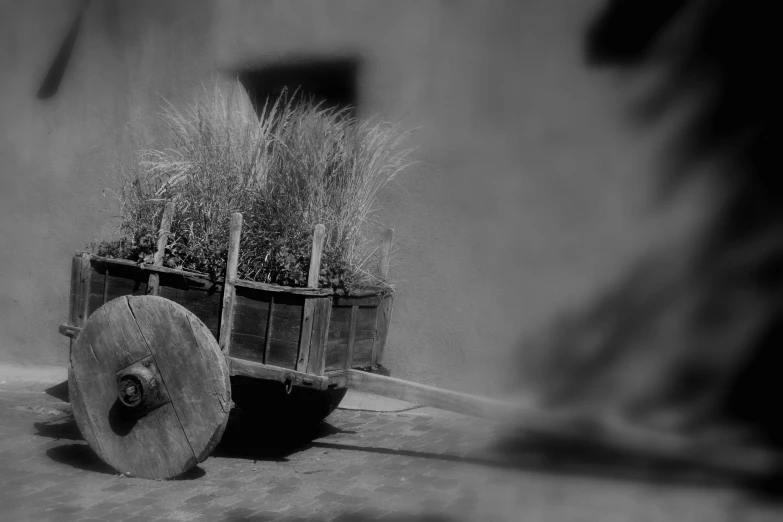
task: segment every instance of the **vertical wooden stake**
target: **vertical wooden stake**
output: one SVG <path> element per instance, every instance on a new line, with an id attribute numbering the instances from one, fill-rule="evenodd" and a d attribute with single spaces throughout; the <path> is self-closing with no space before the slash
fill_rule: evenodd
<path id="1" fill-rule="evenodd" d="M 230 353 L 230 347 L 231 331 L 233 327 L 234 304 L 235 292 L 235 285 L 237 278 L 237 271 L 242 222 L 242 214 L 237 212 L 232 214 L 231 218 L 229 244 L 223 294 L 222 310 L 219 336 L 221 349 L 226 356 Z"/>
<path id="2" fill-rule="evenodd" d="M 297 356 L 296 371 L 306 372 L 309 360 L 311 339 L 313 328 L 313 319 L 315 307 L 315 299 L 306 297 L 304 301 L 302 321 L 301 322 L 299 346 Z"/>
<path id="3" fill-rule="evenodd" d="M 382 281 L 386 281 L 388 274 L 391 250 L 392 246 L 394 230 L 391 228 L 387 228 L 382 235 L 382 243 L 381 258 L 379 264 L 379 276 Z"/>
<path id="4" fill-rule="evenodd" d="M 159 266 L 162 264 L 166 245 L 170 231 L 175 208 L 174 202 L 168 202 L 165 207 L 161 221 L 158 237 L 156 250 L 153 259 L 153 266 Z M 152 273 L 149 277 L 147 291 L 147 295 L 158 295 L 159 291 L 159 273 Z"/>
<path id="5" fill-rule="evenodd" d="M 349 324 L 349 331 L 345 369 L 350 369 L 353 364 L 355 341 L 356 325 L 359 306 L 354 304 L 351 309 L 351 314 Z"/>
<path id="6" fill-rule="evenodd" d="M 81 291 L 82 255 L 78 254 L 72 258 L 71 283 L 70 289 L 71 287 L 68 324 L 72 326 L 79 326 L 79 321 L 82 308 L 81 307 Z"/>
<path id="7" fill-rule="evenodd" d="M 264 364 L 268 364 L 268 358 L 271 345 L 271 341 L 272 329 L 274 319 L 275 297 L 273 293 L 270 293 L 270 298 L 268 311 L 266 329 L 265 334 L 264 349 L 263 360 Z"/>
<path id="8" fill-rule="evenodd" d="M 315 228 L 313 236 L 312 250 L 308 280 L 308 287 L 313 288 L 317 288 L 319 279 L 321 258 L 325 236 L 325 226 L 322 224 L 317 224 Z"/>
<path id="9" fill-rule="evenodd" d="M 326 341 L 319 338 L 316 329 L 316 318 L 323 318 L 323 311 L 314 298 L 305 298 L 301 327 L 301 332 L 298 350 L 296 367 L 297 371 L 306 371 L 314 365 L 310 362 L 311 352 L 311 344 L 315 342 L 315 357 L 322 357 L 323 351 L 317 344 Z M 319 285 L 320 265 L 325 237 L 325 225 L 317 224 L 314 230 L 308 279 L 308 287 L 317 289 Z"/>
<path id="10" fill-rule="evenodd" d="M 83 253 L 81 257 L 80 278 L 81 283 L 80 292 L 79 314 L 76 326 L 83 327 L 85 322 L 89 315 L 89 300 L 91 283 L 92 271 L 90 254 Z"/>

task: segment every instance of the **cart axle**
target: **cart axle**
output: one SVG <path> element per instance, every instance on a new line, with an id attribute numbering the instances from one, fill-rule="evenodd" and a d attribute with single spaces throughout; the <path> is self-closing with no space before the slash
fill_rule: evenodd
<path id="1" fill-rule="evenodd" d="M 122 404 L 140 414 L 145 414 L 170 401 L 158 369 L 152 357 L 149 356 L 117 372 L 117 393 L 118 399 Z"/>

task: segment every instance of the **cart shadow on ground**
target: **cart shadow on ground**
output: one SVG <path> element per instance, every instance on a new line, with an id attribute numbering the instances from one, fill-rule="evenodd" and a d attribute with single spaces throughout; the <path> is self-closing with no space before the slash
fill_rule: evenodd
<path id="1" fill-rule="evenodd" d="M 222 439 L 212 456 L 271 462 L 287 462 L 290 456 L 313 448 L 436 460 L 441 462 L 553 476 L 576 477 L 615 481 L 619 480 L 639 482 L 657 486 L 715 488 L 738 487 L 769 501 L 783 499 L 783 481 L 778 477 L 750 481 L 654 459 L 637 457 L 550 437 L 524 435 L 507 431 L 475 445 L 477 451 L 464 455 L 363 445 L 330 440 L 331 436 L 356 433 L 339 427 L 339 421 L 310 423 L 293 415 L 284 415 L 267 407 L 262 415 L 257 411 L 238 410 L 231 417 Z M 84 441 L 71 414 L 51 421 L 33 423 L 36 435 L 58 440 L 73 441 L 47 450 L 47 456 L 54 461 L 84 470 L 115 475 L 115 471 L 101 460 Z M 60 400 L 67 401 L 67 386 L 59 385 L 45 391 Z M 190 480 L 203 477 L 206 473 L 200 466 L 180 476 L 176 480 Z"/>

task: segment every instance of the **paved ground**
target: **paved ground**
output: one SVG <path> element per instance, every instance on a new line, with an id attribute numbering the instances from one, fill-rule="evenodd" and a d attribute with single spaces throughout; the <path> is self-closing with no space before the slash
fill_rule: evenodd
<path id="1" fill-rule="evenodd" d="M 762 500 L 730 487 L 704 484 L 704 477 L 689 478 L 634 468 L 629 477 L 617 479 L 615 475 L 628 468 L 532 444 L 510 444 L 508 434 L 496 424 L 426 408 L 391 413 L 340 409 L 304 440 L 272 429 L 239 434 L 236 430 L 228 433 L 215 455 L 179 481 L 153 481 L 121 477 L 99 461 L 80 436 L 66 403 L 49 394 L 60 395 L 61 387 L 42 392 L 44 385 L 0 383 L 0 520 L 110 520 L 114 522 L 142 520 L 311 521 L 412 520 L 416 522 L 477 521 L 711 521 L 783 521 L 783 509 L 770 499 Z"/>

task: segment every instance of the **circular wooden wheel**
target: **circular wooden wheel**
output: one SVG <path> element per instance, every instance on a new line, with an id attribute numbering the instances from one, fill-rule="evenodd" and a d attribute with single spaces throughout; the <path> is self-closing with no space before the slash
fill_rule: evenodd
<path id="1" fill-rule="evenodd" d="M 218 443 L 225 429 L 232 402 L 228 368 L 224 358 L 212 334 L 196 316 L 177 303 L 156 296 L 126 296 L 109 301 L 90 316 L 72 347 L 69 375 L 69 391 L 75 419 L 86 441 L 101 458 L 119 472 L 129 476 L 164 479 L 177 476 L 205 460 Z"/>

